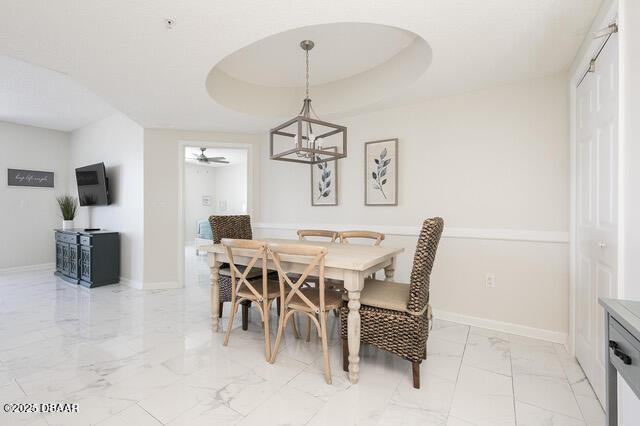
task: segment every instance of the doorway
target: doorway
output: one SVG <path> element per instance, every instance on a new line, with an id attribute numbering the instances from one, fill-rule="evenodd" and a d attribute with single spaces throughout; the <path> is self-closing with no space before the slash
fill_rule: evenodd
<path id="1" fill-rule="evenodd" d="M 247 148 L 233 148 L 190 144 L 184 146 L 182 157 L 183 165 L 182 218 L 184 257 L 184 286 L 194 286 L 209 287 L 209 269 L 207 265 L 206 253 L 200 247 L 212 244 L 212 234 L 208 219 L 212 215 L 225 215 L 248 214 L 248 163 L 249 153 Z"/>
<path id="2" fill-rule="evenodd" d="M 618 268 L 618 43 L 617 33 L 613 33 L 598 52 L 594 52 L 597 58 L 576 89 L 575 104 L 576 115 L 574 129 L 576 146 L 575 153 L 575 205 L 574 230 L 575 254 L 574 261 L 575 279 L 574 306 L 575 354 L 600 401 L 605 401 L 605 374 L 604 313 L 598 302 L 599 297 L 615 298 L 617 294 Z"/>

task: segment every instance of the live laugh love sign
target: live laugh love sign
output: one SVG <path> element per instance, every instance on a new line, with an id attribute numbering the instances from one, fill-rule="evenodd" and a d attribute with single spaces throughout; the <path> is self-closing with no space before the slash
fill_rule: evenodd
<path id="1" fill-rule="evenodd" d="M 41 187 L 54 188 L 54 172 L 39 171 L 15 169 L 8 169 L 8 176 L 7 181 L 9 186 L 34 187 Z"/>

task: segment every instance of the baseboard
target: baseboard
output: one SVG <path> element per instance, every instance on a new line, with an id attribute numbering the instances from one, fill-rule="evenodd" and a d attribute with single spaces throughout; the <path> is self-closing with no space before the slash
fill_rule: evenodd
<path id="1" fill-rule="evenodd" d="M 130 278 L 120 277 L 120 284 L 136 289 L 143 290 L 171 289 L 181 288 L 184 286 L 180 283 L 176 282 L 145 282 L 134 280 L 128 279 Z"/>
<path id="2" fill-rule="evenodd" d="M 170 289 L 176 289 L 185 287 L 182 283 L 176 281 L 171 281 L 167 282 L 144 282 L 141 288 L 144 290 Z"/>
<path id="3" fill-rule="evenodd" d="M 10 274 L 23 272 L 42 271 L 55 271 L 55 263 L 44 263 L 42 264 L 30 265 L 17 267 L 7 268 L 0 269 L 0 274 Z"/>
<path id="4" fill-rule="evenodd" d="M 120 281 L 119 284 L 133 288 L 138 289 L 143 289 L 143 285 L 142 282 L 123 277 L 120 277 Z"/>
<path id="5" fill-rule="evenodd" d="M 434 318 L 492 330 L 556 343 L 563 344 L 567 343 L 568 333 L 549 330 L 526 326 L 518 324 L 471 316 L 450 312 L 438 310 L 434 309 Z"/>

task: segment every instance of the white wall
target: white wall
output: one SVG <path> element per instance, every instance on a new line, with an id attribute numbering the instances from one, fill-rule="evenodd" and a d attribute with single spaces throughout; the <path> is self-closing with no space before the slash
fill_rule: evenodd
<path id="1" fill-rule="evenodd" d="M 94 227 L 112 230 L 120 233 L 121 245 L 121 277 L 135 286 L 140 286 L 143 281 L 144 215 L 143 144 L 143 128 L 122 114 L 118 113 L 75 131 L 71 132 L 70 173 L 77 167 L 104 161 L 109 180 L 112 205 L 105 206 L 80 207 L 80 214 L 75 222 L 77 227 Z M 72 181 L 73 193 L 77 198 L 77 190 L 74 177 Z"/>
<path id="2" fill-rule="evenodd" d="M 640 3 L 636 0 L 620 0 L 619 4 L 620 92 L 620 142 L 621 174 L 620 191 L 622 203 L 621 208 L 622 224 L 620 232 L 621 275 L 621 298 L 636 300 L 640 300 L 640 231 L 640 199 L 637 194 L 640 183 L 640 29 Z M 640 401 L 626 384 L 621 383 L 622 391 L 619 397 L 621 414 L 620 418 L 621 424 L 629 426 L 637 424 L 640 417 Z"/>
<path id="3" fill-rule="evenodd" d="M 216 206 L 216 212 L 220 214 L 242 214 L 246 213 L 247 197 L 246 193 L 247 175 L 246 163 L 216 168 L 216 191 L 218 204 Z"/>
<path id="4" fill-rule="evenodd" d="M 190 146 L 199 146 L 214 142 L 230 147 L 245 145 L 254 147 L 248 158 L 248 168 L 255 188 L 259 187 L 259 167 L 257 155 L 258 147 L 264 140 L 261 135 L 205 132 L 159 129 L 144 129 L 144 178 L 145 182 L 144 197 L 145 212 L 144 225 L 145 250 L 144 255 L 145 287 L 178 287 L 183 285 L 184 240 L 181 236 L 182 222 L 181 202 L 179 189 L 180 175 L 184 146 L 180 144 L 188 141 Z M 248 212 L 254 216 L 254 222 L 259 212 L 259 199 L 256 191 L 248 196 Z"/>
<path id="5" fill-rule="evenodd" d="M 61 227 L 61 217 L 55 198 L 67 192 L 68 171 L 69 133 L 9 123 L 0 122 L 0 240 L 0 270 L 4 269 L 54 263 L 55 259 L 53 229 Z M 54 188 L 12 187 L 7 186 L 7 168 L 27 169 L 54 172 Z"/>
<path id="6" fill-rule="evenodd" d="M 185 175 L 184 196 L 184 234 L 185 242 L 193 243 L 197 230 L 196 225 L 196 221 L 200 219 L 206 219 L 215 212 L 216 200 L 216 168 L 212 167 L 186 163 L 184 171 Z M 202 204 L 202 199 L 204 195 L 208 195 L 212 197 L 212 203 L 209 207 Z"/>
<path id="7" fill-rule="evenodd" d="M 436 310 L 505 322 L 536 329 L 530 331 L 542 337 L 562 340 L 568 331 L 568 247 L 566 243 L 568 224 L 568 105 L 566 92 L 567 76 L 560 75 L 443 98 L 339 120 L 349 128 L 349 156 L 340 162 L 339 207 L 310 207 L 308 166 L 268 160 L 266 136 L 262 145 L 261 220 L 269 228 L 281 228 L 280 224 L 304 224 L 330 227 L 349 224 L 359 228 L 391 230 L 395 227 L 418 227 L 424 218 L 442 215 L 448 229 L 468 228 L 471 236 L 489 235 L 489 239 L 445 238 L 441 244 L 432 278 L 432 301 Z M 399 205 L 395 207 L 364 207 L 363 190 L 364 141 L 399 137 Z M 414 236 L 392 236 L 384 244 L 406 247 L 396 272 L 397 279 L 408 280 L 416 240 Z M 493 229 L 523 231 L 542 239 L 560 234 L 562 243 L 492 240 Z M 293 235 L 293 230 L 264 229 L 260 235 Z M 497 288 L 485 289 L 485 274 L 495 274 Z"/>

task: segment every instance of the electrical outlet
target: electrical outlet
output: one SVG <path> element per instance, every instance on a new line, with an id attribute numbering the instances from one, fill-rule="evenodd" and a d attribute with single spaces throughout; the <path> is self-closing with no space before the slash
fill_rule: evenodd
<path id="1" fill-rule="evenodd" d="M 485 284 L 487 288 L 495 288 L 496 286 L 496 279 L 495 275 L 486 275 Z"/>

